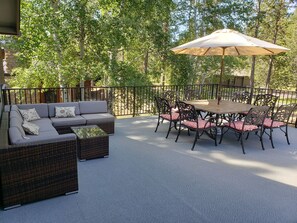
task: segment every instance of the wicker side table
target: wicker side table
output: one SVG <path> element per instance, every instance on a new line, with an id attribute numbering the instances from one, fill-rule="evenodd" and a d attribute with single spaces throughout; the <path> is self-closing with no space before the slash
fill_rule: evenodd
<path id="1" fill-rule="evenodd" d="M 100 158 L 105 157 L 109 155 L 109 135 L 96 125 L 91 125 L 87 126 L 71 127 L 72 131 L 76 134 L 77 138 L 77 151 L 79 160 L 82 161 L 89 159 Z"/>

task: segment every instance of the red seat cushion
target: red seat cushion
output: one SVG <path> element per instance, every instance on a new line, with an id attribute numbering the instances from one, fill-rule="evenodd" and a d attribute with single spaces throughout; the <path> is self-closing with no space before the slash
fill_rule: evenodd
<path id="1" fill-rule="evenodd" d="M 243 130 L 243 126 L 244 122 L 242 121 L 237 121 L 229 123 L 228 127 L 229 125 L 229 127 L 239 131 L 252 131 L 257 129 L 259 128 L 255 125 L 245 125 Z"/>
<path id="2" fill-rule="evenodd" d="M 162 114 L 159 116 L 166 120 L 170 120 L 171 119 L 172 121 L 176 121 L 179 120 L 179 113 L 175 113 L 175 112 L 171 114 L 171 116 L 170 118 L 170 114 Z"/>
<path id="3" fill-rule="evenodd" d="M 273 120 L 269 118 L 265 118 L 264 123 L 265 124 L 263 124 L 265 128 L 272 128 L 270 127 L 274 128 L 278 128 L 282 126 L 283 126 L 287 125 L 283 122 L 277 121 L 273 121 Z"/>
<path id="4" fill-rule="evenodd" d="M 215 124 L 210 122 L 209 122 L 206 124 L 207 121 L 200 119 L 198 121 L 198 129 L 204 129 L 212 127 L 215 127 Z M 187 120 L 183 122 L 183 125 L 189 128 L 193 129 L 197 129 L 197 122 L 195 121 L 187 121 Z"/>

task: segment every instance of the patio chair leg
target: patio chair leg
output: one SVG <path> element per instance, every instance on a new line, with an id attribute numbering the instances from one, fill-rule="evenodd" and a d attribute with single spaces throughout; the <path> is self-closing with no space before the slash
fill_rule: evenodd
<path id="1" fill-rule="evenodd" d="M 239 133 L 238 135 L 238 139 L 237 139 L 239 142 L 242 135 L 242 133 Z"/>
<path id="2" fill-rule="evenodd" d="M 214 136 L 215 146 L 217 146 L 217 128 L 214 128 L 215 133 Z M 222 134 L 222 127 L 221 129 L 221 136 Z M 211 129 L 210 130 L 211 132 Z"/>
<path id="3" fill-rule="evenodd" d="M 219 144 L 221 144 L 223 137 L 223 136 L 227 131 L 224 132 L 224 127 L 221 128 L 221 133 L 220 137 Z"/>
<path id="4" fill-rule="evenodd" d="M 175 142 L 177 142 L 181 131 L 181 125 L 180 123 L 177 136 L 175 140 Z"/>
<path id="5" fill-rule="evenodd" d="M 167 139 L 171 130 L 172 121 L 170 121 L 168 131 L 166 137 Z"/>
<path id="6" fill-rule="evenodd" d="M 270 135 L 269 136 L 271 143 L 272 148 L 274 149 L 275 147 L 274 146 L 272 134 L 273 130 L 271 127 L 270 131 Z"/>
<path id="7" fill-rule="evenodd" d="M 263 142 L 262 134 L 260 137 L 260 138 L 262 149 L 263 150 L 265 150 Z"/>
<path id="8" fill-rule="evenodd" d="M 245 154 L 244 146 L 243 141 L 243 133 L 240 137 L 240 138 L 242 149 L 243 154 Z"/>
<path id="9" fill-rule="evenodd" d="M 158 128 L 158 127 L 160 123 L 160 117 L 158 117 L 158 120 L 157 125 L 155 131 L 156 133 Z"/>
<path id="10" fill-rule="evenodd" d="M 248 132 L 246 137 L 246 141 L 247 140 L 249 136 L 249 132 Z"/>
<path id="11" fill-rule="evenodd" d="M 196 142 L 199 137 L 199 133 L 197 130 L 196 133 L 193 145 L 191 149 L 193 151 L 196 144 Z"/>
<path id="12" fill-rule="evenodd" d="M 288 145 L 290 145 L 289 139 L 288 136 L 288 126 L 286 126 L 285 134 L 287 141 Z"/>

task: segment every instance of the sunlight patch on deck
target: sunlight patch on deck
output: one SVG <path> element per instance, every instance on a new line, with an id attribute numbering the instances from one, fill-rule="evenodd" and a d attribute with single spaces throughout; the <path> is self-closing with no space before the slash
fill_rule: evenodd
<path id="1" fill-rule="evenodd" d="M 297 164 L 294 165 L 296 166 L 290 166 L 286 167 L 282 166 L 277 166 L 263 162 L 256 161 L 250 160 L 236 159 L 232 159 L 228 157 L 223 154 L 212 154 L 213 158 L 227 164 L 233 165 L 249 169 L 254 174 L 261 177 L 281 183 L 296 187 L 297 187 L 297 172 L 295 171 L 297 168 Z"/>

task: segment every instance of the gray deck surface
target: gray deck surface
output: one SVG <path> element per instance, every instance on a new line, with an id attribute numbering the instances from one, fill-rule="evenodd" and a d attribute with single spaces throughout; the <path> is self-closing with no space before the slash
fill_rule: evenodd
<path id="1" fill-rule="evenodd" d="M 204 135 L 198 142 L 194 152 L 190 150 L 194 135 L 189 136 L 184 132 L 177 143 L 174 142 L 176 134 L 175 130 L 165 139 L 168 123 L 161 124 L 157 133 L 153 132 L 156 125 L 156 116 L 125 119 L 116 120 L 116 133 L 110 137 L 110 156 L 107 158 L 90 160 L 85 162 L 78 162 L 79 178 L 79 192 L 73 195 L 63 196 L 24 205 L 20 207 L 6 211 L 0 210 L 0 223 L 74 223 L 78 222 L 97 223 L 126 223 L 158 222 L 162 223 L 221 222 L 231 223 L 236 222 L 286 223 L 297 222 L 297 129 L 290 128 L 291 146 L 287 145 L 284 135 L 279 131 L 275 130 L 275 149 L 272 149 L 267 136 L 264 141 L 266 150 L 262 151 L 258 138 L 254 134 L 245 142 L 247 154 L 243 156 L 240 145 L 233 134 L 226 135 L 222 144 L 215 147 L 214 142 Z"/>

